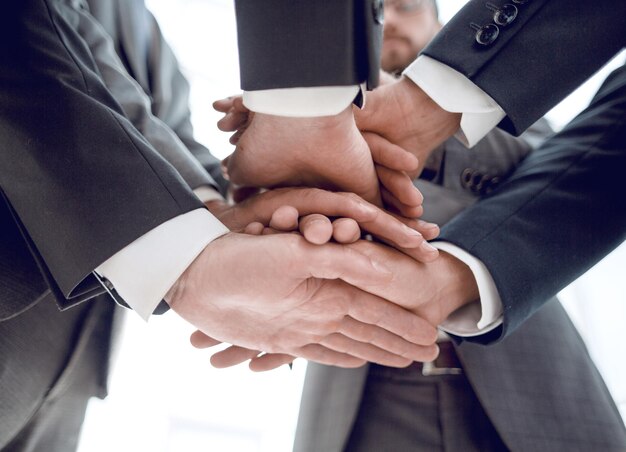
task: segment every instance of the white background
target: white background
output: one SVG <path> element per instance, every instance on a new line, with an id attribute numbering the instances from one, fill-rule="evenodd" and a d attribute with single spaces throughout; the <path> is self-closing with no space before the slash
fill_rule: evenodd
<path id="1" fill-rule="evenodd" d="M 299 359 L 291 372 L 287 367 L 263 374 L 252 373 L 243 366 L 219 371 L 210 367 L 207 352 L 193 349 L 186 340 L 193 329 L 172 314 L 152 318 L 147 325 L 131 312 L 127 317 L 121 350 L 111 381 L 109 398 L 104 401 L 94 400 L 89 408 L 79 452 L 139 451 L 164 452 L 223 451 L 244 452 L 252 451 L 277 452 L 290 450 L 294 432 L 305 363 Z M 235 25 L 232 0 L 148 0 L 148 6 L 153 10 L 192 84 L 192 109 L 197 138 L 221 158 L 232 151 L 227 135 L 218 131 L 214 125 L 220 116 L 211 109 L 211 101 L 239 92 L 239 80 Z M 626 322 L 626 246 L 622 247 L 560 295 L 587 342 L 590 350 L 622 410 L 626 414 L 626 362 L 619 338 Z M 608 68 L 552 111 L 548 118 L 559 128 L 585 106 L 610 69 Z M 466 2 L 460 0 L 440 0 L 441 18 L 447 19 Z M 624 59 L 623 53 L 610 67 L 617 67 Z"/>

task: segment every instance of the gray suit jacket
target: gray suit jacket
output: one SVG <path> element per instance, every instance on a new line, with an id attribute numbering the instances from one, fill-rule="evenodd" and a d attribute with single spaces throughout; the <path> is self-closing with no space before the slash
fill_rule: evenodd
<path id="1" fill-rule="evenodd" d="M 582 340 L 558 300 L 553 299 L 517 331 L 500 343 L 487 347 L 466 342 L 455 347 L 466 374 L 480 402 L 503 441 L 512 450 L 539 451 L 572 450 L 626 450 L 626 432 L 618 411 Z M 431 182 L 419 180 L 415 183 L 425 195 L 425 218 L 442 224 L 497 186 L 530 150 L 529 144 L 499 131 L 494 131 L 469 151 L 454 139 L 449 140 L 433 154 L 426 167 L 436 174 Z M 368 366 L 356 369 L 342 369 L 310 363 L 307 371 L 294 447 L 297 452 L 326 452 L 341 451 L 346 443 L 357 415 L 368 372 Z M 524 137 L 530 142 L 547 132 L 545 123 L 538 123 L 532 128 L 530 137 Z"/>

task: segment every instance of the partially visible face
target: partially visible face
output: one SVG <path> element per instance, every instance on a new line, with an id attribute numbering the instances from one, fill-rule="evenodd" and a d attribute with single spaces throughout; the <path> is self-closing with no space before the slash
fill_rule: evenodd
<path id="1" fill-rule="evenodd" d="M 385 7 L 384 36 L 381 59 L 381 68 L 390 73 L 401 72 L 416 58 L 418 54 L 435 35 L 441 27 L 436 15 L 435 9 L 432 0 L 386 0 Z"/>

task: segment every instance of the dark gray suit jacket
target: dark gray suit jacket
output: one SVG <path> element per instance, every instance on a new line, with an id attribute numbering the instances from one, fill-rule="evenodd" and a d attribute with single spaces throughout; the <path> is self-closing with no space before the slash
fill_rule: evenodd
<path id="1" fill-rule="evenodd" d="M 146 9 L 142 0 L 90 0 L 91 14 L 86 3 L 79 1 L 56 3 L 58 10 L 50 12 L 51 20 L 64 30 L 60 35 L 62 43 L 71 40 L 81 50 L 77 61 L 88 62 L 88 77 L 105 94 L 114 110 L 103 117 L 116 118 L 129 130 L 114 126 L 123 135 L 110 141 L 102 137 L 110 123 L 94 121 L 89 117 L 105 107 L 83 92 L 84 102 L 94 102 L 91 107 L 84 106 L 81 116 L 69 106 L 60 103 L 62 109 L 56 116 L 68 116 L 66 125 L 75 135 L 64 136 L 59 129 L 58 143 L 47 144 L 40 135 L 46 133 L 46 121 L 31 124 L 33 145 L 17 131 L 30 128 L 26 117 L 17 117 L 1 126 L 0 138 L 6 142 L 14 141 L 20 146 L 3 148 L 1 159 L 14 159 L 14 164 L 23 163 L 21 185 L 12 188 L 24 188 L 25 202 L 29 200 L 28 188 L 39 181 L 28 176 L 28 151 L 50 147 L 48 159 L 63 161 L 63 154 L 55 155 L 55 145 L 80 154 L 78 140 L 85 145 L 91 135 L 90 149 L 97 148 L 110 157 L 99 161 L 100 168 L 87 168 L 105 180 L 118 146 L 128 152 L 128 132 L 146 149 L 152 147 L 155 159 L 169 171 L 176 171 L 183 177 L 176 182 L 187 191 L 202 185 L 217 185 L 206 170 L 213 171 L 219 179 L 219 161 L 194 139 L 189 117 L 188 86 L 154 19 Z M 0 206 L 0 326 L 6 335 L 0 344 L 0 386 L 4 394 L 0 399 L 0 448 L 20 430 L 48 397 L 76 397 L 105 396 L 109 357 L 115 333 L 114 303 L 106 296 L 98 297 L 52 321 L 45 315 L 55 309 L 53 292 L 39 271 L 47 272 L 43 262 L 38 266 L 28 249 L 37 256 L 37 248 L 7 198 Z M 35 10 L 23 6 L 24 27 L 37 24 L 37 30 L 45 36 L 48 30 L 35 20 Z M 11 93 L 7 90 L 4 95 L 13 94 L 12 102 L 2 106 L 2 113 L 9 115 L 19 107 L 19 92 Z M 70 179 L 66 190 L 61 190 L 70 202 L 83 194 L 71 190 L 76 184 Z M 80 235 L 87 255 L 95 246 L 87 232 Z M 32 101 L 31 105 L 22 105 L 23 109 L 39 109 L 38 103 L 26 92 L 21 102 Z M 85 221 L 82 217 L 62 219 L 70 229 Z M 134 176 L 130 174 L 120 183 L 132 191 Z M 51 345 L 35 347 L 44 333 Z M 41 207 L 40 201 L 32 197 L 25 207 Z M 85 378 L 79 382 L 72 381 L 78 369 Z M 68 420 L 83 415 L 78 411 L 64 415 Z M 47 245 L 73 248 L 76 244 L 48 243 Z M 40 156 L 40 170 L 45 172 L 46 157 Z M 11 188 L 2 173 L 2 190 Z M 117 201 L 123 203 L 129 198 L 119 192 Z M 81 165 L 66 158 L 64 162 L 72 167 Z M 108 200 L 108 189 L 101 186 L 103 196 Z M 120 218 L 110 217 L 110 224 L 119 223 Z M 66 304 L 63 294 L 57 294 L 57 300 Z M 34 75 L 32 80 L 23 80 L 25 86 L 38 79 Z M 37 227 L 60 227 L 43 223 Z M 81 182 L 98 184 L 98 179 Z M 205 169 L 193 156 L 203 160 Z M 72 256 L 69 252 L 66 257 L 72 265 Z M 34 368 L 39 378 L 31 377 Z M 7 78 L 0 90 L 7 88 Z M 65 177 L 60 167 L 58 177 Z M 37 416 L 51 416 L 48 411 Z M 68 381 L 73 385 L 68 394 Z M 53 104 L 41 107 L 49 110 Z"/>
<path id="2" fill-rule="evenodd" d="M 501 188 L 465 212 L 443 228 L 440 239 L 450 242 L 478 257 L 489 268 L 504 304 L 504 325 L 492 333 L 473 340 L 488 342 L 506 336 L 522 323 L 549 298 L 578 277 L 626 239 L 626 204 L 623 172 L 626 167 L 626 70 L 622 68 L 612 75 L 588 108 L 560 133 L 546 143 L 524 162 Z M 626 3 L 603 0 L 594 2 L 551 0 L 538 0 L 519 5 L 520 15 L 512 25 L 503 30 L 491 47 L 476 45 L 470 23 L 484 24 L 490 22 L 493 13 L 487 10 L 482 1 L 470 1 L 423 52 L 449 65 L 465 75 L 495 99 L 507 114 L 501 126 L 518 134 L 580 84 L 626 44 Z"/>
<path id="3" fill-rule="evenodd" d="M 626 449 L 626 431 L 617 409 L 582 340 L 557 299 L 552 299 L 517 331 L 499 343 L 488 347 L 467 342 L 455 347 L 466 375 L 481 404 L 505 445 L 514 451 L 597 450 L 621 451 Z M 500 184 L 531 148 L 523 139 L 515 139 L 502 131 L 493 131 L 470 151 L 453 138 L 435 151 L 428 165 L 437 172 L 432 182 L 417 179 L 416 184 L 424 194 L 425 218 L 443 224 Z M 357 369 L 343 369 L 310 363 L 307 371 L 294 448 L 295 452 L 340 452 L 346 443 L 357 415 L 368 373 L 367 366 Z M 538 123 L 529 132 L 545 136 L 547 131 L 545 123 Z M 472 429 L 472 421 L 467 419 L 467 428 Z"/>

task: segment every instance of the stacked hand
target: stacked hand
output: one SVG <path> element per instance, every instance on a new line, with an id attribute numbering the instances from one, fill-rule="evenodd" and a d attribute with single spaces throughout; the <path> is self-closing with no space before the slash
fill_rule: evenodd
<path id="1" fill-rule="evenodd" d="M 312 245 L 298 234 L 275 234 L 258 236 L 230 233 L 210 243 L 179 279 L 166 297 L 171 308 L 209 337 L 253 350 L 263 350 L 274 354 L 298 356 L 326 364 L 351 367 L 370 361 L 390 366 L 405 366 L 414 360 L 429 360 L 436 354 L 436 329 L 422 318 L 371 293 L 394 278 L 390 271 L 378 261 L 344 245 L 328 243 L 322 246 Z"/>
<path id="2" fill-rule="evenodd" d="M 400 213 L 407 217 L 419 217 L 422 212 L 422 196 L 405 173 L 405 168 L 416 170 L 419 163 L 414 156 L 398 147 L 394 148 L 392 157 L 387 151 L 383 156 L 380 151 L 380 140 L 371 134 L 362 135 L 357 129 L 350 108 L 336 116 L 317 118 L 289 118 L 250 113 L 243 104 L 240 97 L 233 97 L 213 103 L 215 109 L 226 114 L 217 124 L 221 130 L 235 132 L 230 141 L 237 146 L 234 153 L 225 162 L 229 178 L 235 185 L 270 187 L 282 185 L 304 185 L 352 192 L 380 206 L 380 184 L 383 188 L 386 202 L 397 199 L 392 205 L 401 206 Z M 379 156 L 383 159 L 382 170 L 374 166 Z"/>
<path id="3" fill-rule="evenodd" d="M 402 253 L 384 245 L 363 241 L 356 241 L 347 247 L 380 262 L 383 262 L 391 271 L 392 277 L 383 283 L 362 287 L 369 292 L 384 298 L 403 308 L 413 312 L 426 321 L 428 331 L 436 325 L 440 324 L 451 313 L 466 303 L 477 299 L 478 295 L 472 274 L 468 267 L 445 253 L 433 263 L 426 264 L 421 263 Z M 262 353 L 263 348 L 249 348 L 238 346 L 231 346 L 213 355 L 211 362 L 215 367 L 228 367 L 250 360 L 249 368 L 256 371 L 269 370 L 293 361 L 295 357 L 289 354 Z M 221 343 L 214 337 L 197 330 L 191 337 L 192 344 L 199 348 L 206 348 Z M 434 348 L 424 349 L 420 361 L 434 359 L 438 351 Z M 375 344 L 378 339 L 377 335 L 381 332 L 370 329 L 362 339 Z M 266 228 L 253 233 L 276 233 L 276 230 Z M 309 225 L 307 229 L 315 229 L 315 225 Z M 427 357 L 427 350 L 434 354 Z"/>
<path id="4" fill-rule="evenodd" d="M 411 178 L 420 174 L 424 164 L 430 154 L 436 147 L 454 134 L 459 128 L 461 114 L 446 112 L 414 83 L 405 77 L 392 81 L 385 77 L 385 83 L 373 91 L 368 93 L 367 100 L 367 108 L 360 110 L 355 108 L 355 116 L 358 127 L 361 131 L 376 134 L 379 138 L 379 148 L 381 153 L 388 155 L 391 161 L 394 155 L 398 154 L 397 147 L 410 152 L 417 157 L 420 164 L 412 170 L 405 168 Z M 384 162 L 379 163 L 385 167 Z"/>
<path id="5" fill-rule="evenodd" d="M 206 207 L 232 231 L 243 232 L 248 225 L 255 222 L 281 230 L 294 230 L 300 218 L 299 224 L 301 228 L 312 222 L 316 222 L 315 234 L 323 234 L 319 240 L 309 240 L 313 243 L 323 243 L 329 240 L 324 234 L 330 234 L 339 242 L 346 243 L 346 238 L 358 238 L 361 230 L 366 231 L 381 240 L 400 248 L 409 249 L 415 258 L 425 262 L 436 259 L 438 252 L 425 241 L 433 239 L 440 233 L 437 225 L 419 220 L 394 217 L 381 209 L 351 193 L 341 193 L 309 188 L 281 188 L 255 195 L 238 204 L 229 205 L 222 201 L 212 201 Z M 306 239 L 311 239 L 313 232 L 309 232 Z M 332 223 L 327 217 L 336 218 Z"/>
<path id="6" fill-rule="evenodd" d="M 323 363 L 351 367 L 371 361 L 396 367 L 431 359 L 437 354 L 435 327 L 459 306 L 478 297 L 471 273 L 465 265 L 445 254 L 435 261 L 438 252 L 424 241 L 435 237 L 439 229 L 414 218 L 422 214 L 420 193 L 413 187 L 412 178 L 422 170 L 417 156 L 425 160 L 429 152 L 458 129 L 459 117 L 441 110 L 417 87 L 405 79 L 387 84 L 368 96 L 368 110 L 355 112 L 360 130 L 356 126 L 351 108 L 334 117 L 312 118 L 289 118 L 249 113 L 239 96 L 216 102 L 213 107 L 226 114 L 218 124 L 222 130 L 235 132 L 231 139 L 237 150 L 224 162 L 226 174 L 234 185 L 258 187 L 307 186 L 349 191 L 360 196 L 314 189 L 277 189 L 254 196 L 235 206 L 213 201 L 207 207 L 232 229 L 249 235 L 228 235 L 210 245 L 169 294 L 174 309 L 200 328 L 192 337 L 193 345 L 203 347 L 225 342 L 238 344 L 214 355 L 211 362 L 220 368 L 249 360 L 252 370 L 268 370 L 300 356 Z M 213 304 L 196 300 L 202 294 L 199 271 L 215 266 L 222 249 L 229 249 L 221 269 L 230 268 L 222 283 L 213 288 Z M 244 293 L 249 284 L 238 285 L 235 281 L 248 276 L 261 283 L 251 294 Z M 358 240 L 365 229 L 393 247 Z M 243 258 L 232 251 L 239 249 L 256 258 L 252 264 L 232 267 Z M 372 205 L 382 203 L 405 218 L 391 216 Z M 234 241 L 221 248 L 223 241 Z"/>

